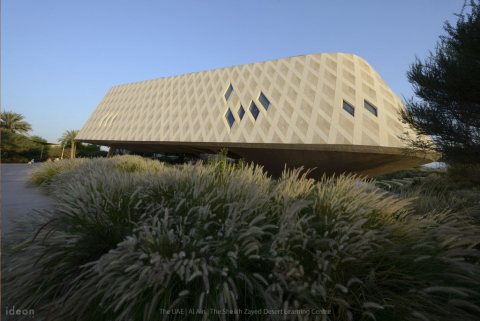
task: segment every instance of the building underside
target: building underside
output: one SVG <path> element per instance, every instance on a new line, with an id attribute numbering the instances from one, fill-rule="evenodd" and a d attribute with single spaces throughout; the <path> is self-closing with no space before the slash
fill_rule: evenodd
<path id="1" fill-rule="evenodd" d="M 291 169 L 303 167 L 310 170 L 310 177 L 318 178 L 325 174 L 355 173 L 359 175 L 372 177 L 399 170 L 420 165 L 436 159 L 435 155 L 430 153 L 410 152 L 405 148 L 372 146 L 347 145 L 283 144 L 239 144 L 168 142 L 140 142 L 132 141 L 128 142 L 102 141 L 84 141 L 88 143 L 107 145 L 114 148 L 128 150 L 134 152 L 144 152 L 198 155 L 205 154 L 215 154 L 226 148 L 228 156 L 237 159 L 243 159 L 248 162 L 253 162 L 260 165 L 273 176 L 279 176 L 285 168 Z"/>

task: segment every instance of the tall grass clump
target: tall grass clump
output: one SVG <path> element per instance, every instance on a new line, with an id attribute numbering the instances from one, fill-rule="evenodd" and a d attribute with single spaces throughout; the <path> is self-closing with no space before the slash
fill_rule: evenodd
<path id="1" fill-rule="evenodd" d="M 465 215 L 459 217 L 449 210 L 419 213 L 412 204 L 413 200 L 374 187 L 371 183 L 352 176 L 327 177 L 315 182 L 299 170 L 287 171 L 277 181 L 268 177 L 261 168 L 243 163 L 235 165 L 221 159 L 207 164 L 199 163 L 131 171 L 116 166 L 121 159 L 111 160 L 92 160 L 73 170 L 59 174 L 51 185 L 56 204 L 53 210 L 41 212 L 23 233 L 23 240 L 9 247 L 2 277 L 4 284 L 4 304 L 23 302 L 25 308 L 34 308 L 38 319 L 48 320 L 357 320 L 476 320 L 479 312 L 480 269 L 478 225 Z M 247 316 L 247 309 L 261 313 Z"/>
<path id="2" fill-rule="evenodd" d="M 401 172 L 378 178 L 375 184 L 379 187 L 395 194 L 402 198 L 407 198 L 412 199 L 413 207 L 419 214 L 433 212 L 442 212 L 448 209 L 458 217 L 460 216 L 475 220 L 477 227 L 480 223 L 480 184 L 475 183 L 461 176 L 456 176 L 449 172 L 426 170 L 412 170 L 406 173 Z"/>
<path id="3" fill-rule="evenodd" d="M 136 155 L 126 155 L 122 156 L 116 156 L 110 159 L 110 161 L 116 169 L 125 172 L 157 172 L 163 169 L 164 164 L 158 161 L 146 158 Z"/>
<path id="4" fill-rule="evenodd" d="M 75 159 L 71 160 L 63 160 L 52 162 L 46 162 L 39 166 L 38 168 L 34 169 L 28 179 L 28 184 L 35 186 L 49 186 L 58 174 L 71 170 L 85 164 L 86 160 L 84 159 Z"/>
<path id="5" fill-rule="evenodd" d="M 94 171 L 98 167 L 107 167 L 111 170 L 117 170 L 121 172 L 132 173 L 160 172 L 165 165 L 161 162 L 134 155 L 126 155 L 124 156 L 117 156 L 107 159 L 103 158 L 91 159 L 82 159 L 64 160 L 52 162 L 46 162 L 34 170 L 28 178 L 28 184 L 34 186 L 38 186 L 46 188 L 47 191 L 50 191 L 50 185 L 55 182 L 56 183 L 62 175 L 68 179 L 73 178 L 72 176 L 76 175 L 75 179 L 79 179 L 78 173 L 72 172 L 72 170 L 80 167 L 87 169 L 84 171 L 88 172 L 87 168 Z"/>

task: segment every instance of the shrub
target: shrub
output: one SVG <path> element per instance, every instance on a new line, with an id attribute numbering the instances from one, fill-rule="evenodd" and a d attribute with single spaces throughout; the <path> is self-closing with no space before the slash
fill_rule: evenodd
<path id="1" fill-rule="evenodd" d="M 469 182 L 475 184 L 480 185 L 480 164 L 452 164 L 448 169 L 448 173 L 452 179 L 457 180 L 461 180 Z"/>
<path id="2" fill-rule="evenodd" d="M 103 175 L 109 175 L 108 171 L 112 171 L 116 169 L 123 172 L 158 172 L 164 167 L 163 163 L 153 160 L 143 158 L 139 156 L 128 156 L 118 156 L 108 159 L 100 158 L 89 160 L 80 158 L 71 160 L 64 160 L 52 162 L 46 162 L 34 170 L 29 177 L 28 182 L 30 185 L 48 187 L 55 181 L 59 181 L 63 184 L 68 184 L 68 181 L 81 179 L 85 171 L 76 172 L 70 172 L 79 167 L 87 168 L 86 173 L 99 167 L 103 167 L 107 172 Z M 64 173 L 67 175 L 59 175 Z M 62 179 L 58 177 L 66 177 Z"/>
<path id="3" fill-rule="evenodd" d="M 9 249 L 3 274 L 5 302 L 23 302 L 26 307 L 35 307 L 36 317 L 52 320 L 218 320 L 235 319 L 234 315 L 216 314 L 210 309 L 312 309 L 330 313 L 319 317 L 328 320 L 450 320 L 454 317 L 460 320 L 475 320 L 479 310 L 480 274 L 477 227 L 466 214 L 459 217 L 450 211 L 416 212 L 411 210 L 411 200 L 384 191 L 354 176 L 326 177 L 317 182 L 298 171 L 285 172 L 279 180 L 272 180 L 258 167 L 243 163 L 236 166 L 222 160 L 205 165 L 199 163 L 176 166 L 153 165 L 154 170 L 150 170 L 151 163 L 121 158 L 89 161 L 76 168 L 56 176 L 51 187 L 57 204 L 52 211 L 40 213 L 30 225 L 38 229 L 24 229 L 24 241 Z M 163 309 L 193 309 L 206 314 L 165 315 Z M 279 315 L 236 315 L 240 319 L 260 320 L 279 319 Z M 301 314 L 280 315 L 288 320 L 313 320 L 316 316 Z M 117 166 L 126 162 L 140 165 Z"/>
<path id="4" fill-rule="evenodd" d="M 394 193 L 400 197 L 412 199 L 414 208 L 418 214 L 443 212 L 448 209 L 456 215 L 474 219 L 480 225 L 480 186 L 460 176 L 454 176 L 450 172 L 426 171 L 422 170 L 405 177 L 397 178 L 395 176 L 383 177 L 376 181 L 376 185 L 386 190 Z"/>
<path id="5" fill-rule="evenodd" d="M 1 141 L 0 139 L 1 162 L 4 163 L 17 163 L 15 162 L 26 163 L 32 159 L 39 160 L 43 160 L 47 158 L 49 147 L 48 145 L 43 145 L 39 143 L 35 142 L 35 140 L 40 141 L 46 141 L 40 137 L 36 136 L 29 138 L 21 134 L 16 133 L 1 127 L 0 132 Z"/>
<path id="6" fill-rule="evenodd" d="M 28 183 L 31 185 L 48 187 L 55 179 L 57 175 L 66 171 L 69 171 L 80 166 L 85 163 L 85 159 L 75 159 L 73 160 L 63 160 L 52 162 L 46 162 L 34 170 L 33 170 L 28 179 Z"/>
<path id="7" fill-rule="evenodd" d="M 157 172 L 163 169 L 163 163 L 158 161 L 145 158 L 140 156 L 130 155 L 126 155 L 124 156 L 116 156 L 111 159 L 114 167 L 122 171 L 127 172 L 147 172 L 145 171 Z"/>

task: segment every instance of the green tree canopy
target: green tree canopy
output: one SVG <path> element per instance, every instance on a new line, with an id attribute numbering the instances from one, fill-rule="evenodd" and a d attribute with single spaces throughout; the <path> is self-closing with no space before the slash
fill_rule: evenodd
<path id="1" fill-rule="evenodd" d="M 1 154 L 1 162 L 27 162 L 34 158 L 37 161 L 41 161 L 47 159 L 50 146 L 42 144 L 46 142 L 46 140 L 38 136 L 28 137 L 24 135 L 16 133 L 4 128 L 1 128 L 1 142 L 0 146 Z"/>
<path id="2" fill-rule="evenodd" d="M 68 145 L 70 145 L 71 149 L 70 148 L 71 155 L 70 157 L 71 159 L 75 158 L 76 152 L 76 144 L 75 139 L 79 131 L 77 130 L 68 130 L 63 133 L 63 134 L 59 141 L 62 145 L 64 147 Z"/>
<path id="3" fill-rule="evenodd" d="M 31 136 L 30 135 L 30 140 L 32 140 L 34 142 L 47 144 L 48 142 L 47 140 L 42 137 L 35 135 Z"/>
<path id="4" fill-rule="evenodd" d="M 24 116 L 21 114 L 15 112 L 9 111 L 5 111 L 0 113 L 1 123 L 1 128 L 3 128 L 15 133 L 20 133 L 24 134 L 31 130 L 32 128 L 30 124 L 28 122 L 24 121 Z"/>
<path id="5" fill-rule="evenodd" d="M 433 147 L 444 155 L 445 159 L 450 162 L 471 163 L 480 163 L 480 1 L 476 0 L 465 3 L 461 13 L 457 15 L 458 19 L 455 25 L 445 22 L 444 28 L 446 35 L 440 37 L 435 50 L 423 61 L 417 58 L 408 72 L 408 79 L 412 83 L 416 97 L 411 99 L 407 103 L 407 111 L 402 114 L 403 120 L 414 127 L 421 134 L 430 135 L 435 143 Z"/>

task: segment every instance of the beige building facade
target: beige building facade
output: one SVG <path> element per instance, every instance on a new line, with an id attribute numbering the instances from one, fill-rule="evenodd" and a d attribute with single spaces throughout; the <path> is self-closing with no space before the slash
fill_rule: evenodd
<path id="1" fill-rule="evenodd" d="M 184 153 L 213 153 L 226 147 L 232 155 L 262 164 L 273 174 L 277 174 L 287 167 L 315 168 L 313 174 L 348 172 L 370 175 L 375 175 L 432 161 L 433 156 L 409 153 L 400 137 L 412 131 L 399 121 L 399 113 L 404 107 L 400 98 L 388 87 L 375 70 L 363 59 L 353 54 L 335 53 L 306 55 L 212 70 L 115 86 L 106 95 L 77 136 L 77 140 L 136 151 L 177 152 Z"/>

